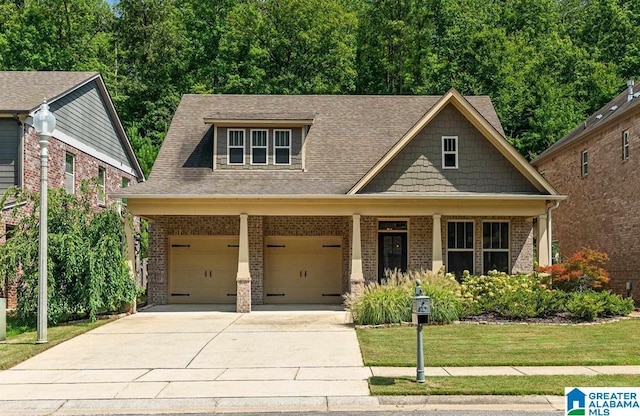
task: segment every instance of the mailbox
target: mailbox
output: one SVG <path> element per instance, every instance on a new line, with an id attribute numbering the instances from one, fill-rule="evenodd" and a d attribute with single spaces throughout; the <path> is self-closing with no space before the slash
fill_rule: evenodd
<path id="1" fill-rule="evenodd" d="M 419 295 L 414 297 L 413 307 L 412 314 L 412 324 L 428 324 L 429 315 L 431 314 L 431 301 L 430 297 L 426 296 Z"/>

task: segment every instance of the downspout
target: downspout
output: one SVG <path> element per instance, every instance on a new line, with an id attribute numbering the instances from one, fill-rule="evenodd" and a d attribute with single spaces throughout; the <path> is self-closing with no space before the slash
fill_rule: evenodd
<path id="1" fill-rule="evenodd" d="M 548 251 L 550 264 L 553 264 L 552 247 L 552 241 L 553 243 L 552 234 L 552 211 L 559 207 L 560 201 L 556 200 L 554 206 L 548 206 L 547 211 L 547 216 L 548 228 L 547 232 L 548 236 Z"/>

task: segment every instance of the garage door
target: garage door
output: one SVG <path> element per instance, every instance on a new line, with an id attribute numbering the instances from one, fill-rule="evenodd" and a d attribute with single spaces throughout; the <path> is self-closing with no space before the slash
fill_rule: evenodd
<path id="1" fill-rule="evenodd" d="M 342 237 L 330 236 L 328 237 L 266 237 L 265 242 L 265 274 L 264 278 L 265 292 L 265 303 L 342 303 Z"/>
<path id="2" fill-rule="evenodd" d="M 238 257 L 238 237 L 171 236 L 170 241 L 169 272 L 169 303 L 236 303 L 236 280 Z"/>

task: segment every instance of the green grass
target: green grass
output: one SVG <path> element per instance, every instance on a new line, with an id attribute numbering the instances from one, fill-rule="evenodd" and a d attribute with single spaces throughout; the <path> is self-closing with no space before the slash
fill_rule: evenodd
<path id="1" fill-rule="evenodd" d="M 37 334 L 36 330 L 29 326 L 18 324 L 12 317 L 7 317 L 7 341 L 0 344 L 0 370 L 4 370 L 12 367 L 54 346 L 97 327 L 105 324 L 114 320 L 112 319 L 99 320 L 95 322 L 78 322 L 58 325 L 48 328 L 48 343 L 44 344 L 36 344 Z"/>
<path id="2" fill-rule="evenodd" d="M 640 343 L 640 319 L 628 319 L 612 323 L 597 325 L 477 325 L 468 324 L 437 326 L 424 326 L 423 333 L 425 366 L 504 366 L 577 365 L 640 365 L 640 355 L 635 353 Z M 416 327 L 393 327 L 389 328 L 366 328 L 356 329 L 365 364 L 369 366 L 416 366 Z"/>
<path id="3" fill-rule="evenodd" d="M 593 376 L 569 375 L 559 375 L 557 376 L 501 376 L 427 377 L 425 383 L 416 383 L 415 378 L 405 377 L 396 378 L 382 377 L 373 377 L 369 379 L 370 390 L 373 395 L 564 395 L 564 387 L 640 387 L 640 375 L 597 375 Z"/>

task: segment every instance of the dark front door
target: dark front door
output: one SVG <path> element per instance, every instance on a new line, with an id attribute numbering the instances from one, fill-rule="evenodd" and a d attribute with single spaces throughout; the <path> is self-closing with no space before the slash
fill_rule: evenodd
<path id="1" fill-rule="evenodd" d="M 407 270 L 407 233 L 379 233 L 378 244 L 378 279 L 380 283 L 385 276 L 385 270 L 392 270 L 397 269 L 404 272 Z"/>

